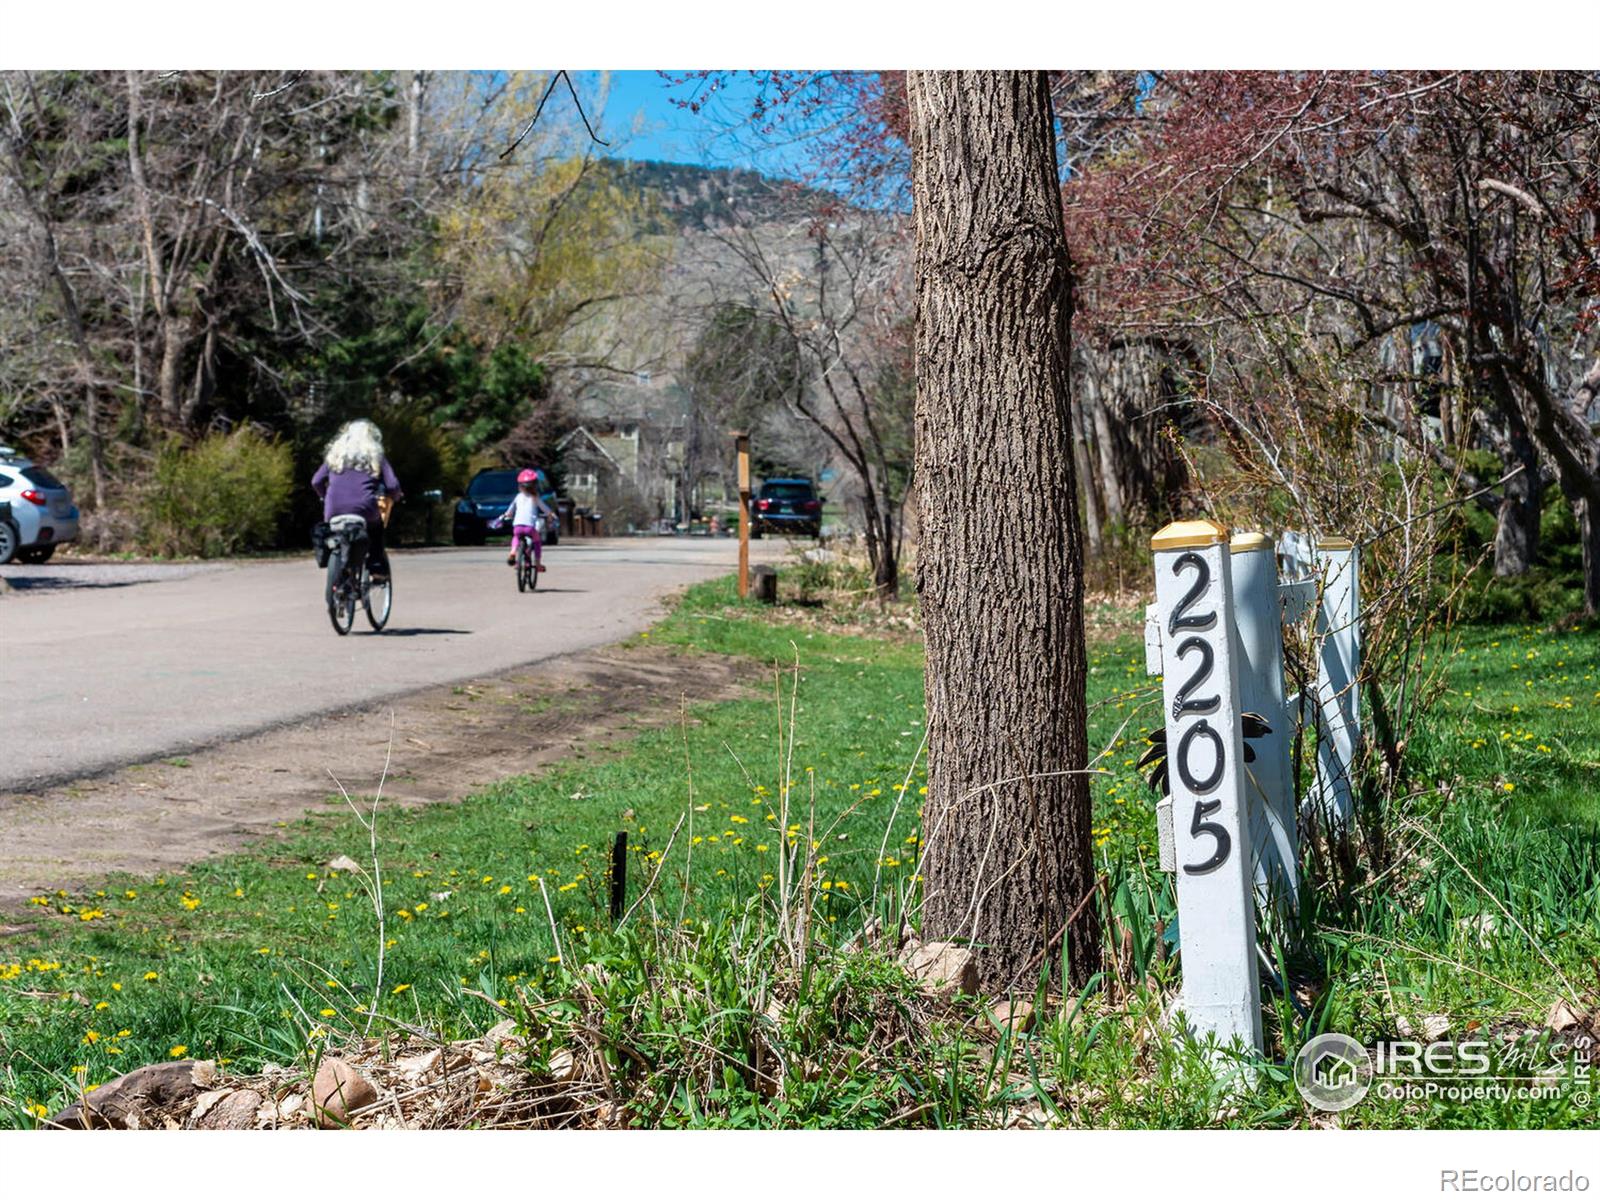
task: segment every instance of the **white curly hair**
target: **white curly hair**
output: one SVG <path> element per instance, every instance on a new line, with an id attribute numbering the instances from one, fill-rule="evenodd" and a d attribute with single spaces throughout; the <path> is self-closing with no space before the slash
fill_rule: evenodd
<path id="1" fill-rule="evenodd" d="M 357 469 L 373 475 L 380 473 L 384 452 L 381 430 L 372 422 L 364 418 L 345 423 L 326 447 L 325 461 L 330 471 L 337 472 Z"/>

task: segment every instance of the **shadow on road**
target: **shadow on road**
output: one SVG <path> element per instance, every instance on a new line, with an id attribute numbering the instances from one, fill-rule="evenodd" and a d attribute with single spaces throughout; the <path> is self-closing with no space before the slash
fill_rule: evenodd
<path id="1" fill-rule="evenodd" d="M 28 575 L 6 574 L 1 576 L 12 589 L 21 592 L 72 590 L 99 590 L 132 586 L 141 581 L 132 579 L 96 580 L 66 575 Z"/>
<path id="2" fill-rule="evenodd" d="M 466 635 L 474 632 L 470 630 L 445 628 L 388 628 L 380 634 L 385 637 L 405 637 L 439 635 Z"/>

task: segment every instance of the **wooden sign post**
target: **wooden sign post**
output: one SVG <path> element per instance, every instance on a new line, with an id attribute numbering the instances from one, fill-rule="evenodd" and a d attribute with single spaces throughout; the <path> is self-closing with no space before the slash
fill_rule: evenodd
<path id="1" fill-rule="evenodd" d="M 738 560 L 738 594 L 742 600 L 749 596 L 749 545 L 751 529 L 751 481 L 749 447 L 749 434 L 735 430 L 733 434 L 736 446 L 740 514 Z"/>
<path id="2" fill-rule="evenodd" d="M 1247 810 L 1231 562 L 1226 528 L 1202 519 L 1169 524 L 1152 538 L 1156 578 L 1156 617 L 1159 627 L 1183 982 L 1180 1008 L 1194 1036 L 1261 1052 L 1262 1040 L 1250 834 Z"/>
<path id="3" fill-rule="evenodd" d="M 1282 628 L 1284 607 L 1278 584 L 1276 556 L 1269 538 L 1257 531 L 1234 534 L 1230 544 L 1241 710 L 1260 714 L 1269 729 L 1249 742 L 1254 759 L 1245 764 L 1251 844 L 1254 850 L 1254 875 L 1258 894 L 1285 915 L 1297 907 L 1298 877 L 1298 831 L 1292 774 L 1290 719 L 1286 703 Z"/>

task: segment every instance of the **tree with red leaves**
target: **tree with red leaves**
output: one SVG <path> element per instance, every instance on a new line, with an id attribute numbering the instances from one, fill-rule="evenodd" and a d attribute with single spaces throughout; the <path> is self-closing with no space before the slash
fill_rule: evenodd
<path id="1" fill-rule="evenodd" d="M 1398 384 L 1412 396 L 1411 405 L 1362 411 L 1371 436 L 1396 435 L 1476 485 L 1453 459 L 1466 449 L 1492 447 L 1510 475 L 1497 497 L 1496 566 L 1503 575 L 1525 570 L 1535 554 L 1542 487 L 1553 478 L 1574 508 L 1583 547 L 1586 608 L 1600 608 L 1600 447 L 1591 424 L 1600 378 L 1593 333 L 1600 264 L 1595 232 L 1600 210 L 1600 80 L 1584 75 L 1513 73 L 1216 73 L 1167 77 L 1149 104 L 1133 153 L 1086 171 L 1066 187 L 1067 209 L 1082 272 L 1081 311 L 1100 329 L 1222 339 L 1225 329 L 1290 317 L 1380 389 Z M 1418 344 L 1428 338 L 1442 346 L 1434 363 Z"/>

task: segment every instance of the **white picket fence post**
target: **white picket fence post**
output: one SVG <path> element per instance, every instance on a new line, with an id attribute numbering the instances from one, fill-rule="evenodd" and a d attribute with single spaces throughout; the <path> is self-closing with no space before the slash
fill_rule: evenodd
<path id="1" fill-rule="evenodd" d="M 1213 1034 L 1222 1045 L 1238 1042 L 1260 1053 L 1262 1040 L 1248 797 L 1243 766 L 1232 560 L 1224 527 L 1203 520 L 1172 523 L 1152 537 L 1168 763 L 1183 979 L 1180 1006 L 1189 1027 L 1200 1038 Z"/>
<path id="2" fill-rule="evenodd" d="M 1316 793 L 1320 815 L 1327 829 L 1339 830 L 1348 824 L 1353 810 L 1352 772 L 1360 742 L 1360 708 L 1357 682 L 1360 666 L 1359 550 L 1347 539 L 1325 536 L 1317 542 L 1316 563 L 1323 580 L 1322 598 L 1316 621 L 1319 645 L 1316 705 L 1318 727 L 1317 786 Z"/>
<path id="3" fill-rule="evenodd" d="M 1290 718 L 1285 699 L 1283 640 L 1284 603 L 1280 596 L 1276 559 L 1271 542 L 1259 531 L 1236 534 L 1230 541 L 1234 595 L 1235 630 L 1239 652 L 1239 686 L 1242 711 L 1258 713 L 1268 725 L 1267 733 L 1250 741 L 1255 761 L 1244 764 L 1249 802 L 1250 839 L 1254 852 L 1254 877 L 1258 895 L 1285 916 L 1298 906 L 1298 827 L 1292 775 Z"/>

